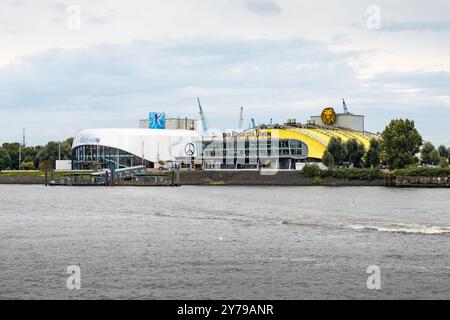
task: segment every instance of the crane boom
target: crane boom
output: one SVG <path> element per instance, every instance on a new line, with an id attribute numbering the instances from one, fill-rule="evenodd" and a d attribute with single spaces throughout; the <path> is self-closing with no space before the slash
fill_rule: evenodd
<path id="1" fill-rule="evenodd" d="M 201 118 L 203 130 L 204 133 L 208 130 L 206 122 L 206 119 L 201 105 L 199 97 L 197 97 L 198 104 L 199 108 L 199 113 Z"/>
<path id="2" fill-rule="evenodd" d="M 347 106 L 344 99 L 342 99 L 343 103 L 344 114 L 345 113 L 349 113 Z"/>
<path id="3" fill-rule="evenodd" d="M 242 128 L 243 124 L 243 107 L 241 107 L 240 111 L 240 115 L 239 119 L 238 128 L 240 130 L 244 128 Z"/>

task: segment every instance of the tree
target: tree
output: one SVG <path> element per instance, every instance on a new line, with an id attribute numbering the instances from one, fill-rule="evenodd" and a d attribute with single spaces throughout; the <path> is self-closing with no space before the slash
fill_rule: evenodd
<path id="1" fill-rule="evenodd" d="M 420 151 L 421 155 L 421 159 L 423 163 L 427 164 L 431 164 L 430 154 L 435 150 L 435 149 L 434 145 L 430 142 L 425 142 L 422 147 Z"/>
<path id="2" fill-rule="evenodd" d="M 11 169 L 12 163 L 12 161 L 9 153 L 6 148 L 0 147 L 0 171 L 2 170 L 6 170 Z"/>
<path id="3" fill-rule="evenodd" d="M 438 150 L 440 157 L 448 158 L 449 156 L 449 149 L 443 145 L 440 145 L 438 148 Z"/>
<path id="4" fill-rule="evenodd" d="M 17 170 L 19 167 L 19 152 L 20 144 L 18 143 L 4 143 L 2 146 L 5 151 L 9 154 L 11 161 L 9 168 L 9 169 L 13 170 Z"/>
<path id="5" fill-rule="evenodd" d="M 59 159 L 59 155 L 61 156 L 61 160 L 71 160 L 71 150 L 73 138 L 69 138 L 62 142 L 52 141 L 48 142 L 42 149 L 40 149 L 36 156 L 38 160 L 39 164 L 39 168 L 45 169 L 49 169 L 54 168 L 55 161 Z"/>
<path id="6" fill-rule="evenodd" d="M 395 120 L 392 120 L 382 133 L 382 149 L 386 157 L 386 162 L 391 169 L 399 169 L 404 168 L 410 165 L 415 165 L 418 161 L 416 154 L 420 151 L 420 147 L 422 144 L 422 138 L 416 129 L 413 121 L 406 119 L 399 119 Z"/>
<path id="7" fill-rule="evenodd" d="M 70 160 L 71 157 L 73 138 L 69 138 L 60 142 L 51 141 L 44 146 L 21 146 L 20 143 L 4 143 L 1 148 L 9 154 L 10 161 L 8 167 L 10 170 L 19 170 L 19 150 L 21 150 L 21 155 L 22 165 L 26 164 L 26 168 L 36 168 L 49 169 L 54 168 L 55 160 L 59 159 L 59 152 L 61 155 L 61 160 Z"/>
<path id="8" fill-rule="evenodd" d="M 333 157 L 335 165 L 340 166 L 344 160 L 345 161 L 347 158 L 347 152 L 345 147 L 340 138 L 338 138 L 332 137 L 329 142 L 327 149 L 329 152 Z"/>
<path id="9" fill-rule="evenodd" d="M 370 142 L 370 146 L 365 156 L 365 161 L 366 167 L 375 167 L 379 166 L 381 159 L 380 144 L 378 139 L 372 138 Z"/>
<path id="10" fill-rule="evenodd" d="M 359 143 L 356 139 L 351 139 L 346 142 L 345 147 L 347 151 L 347 156 L 348 161 L 356 167 L 361 167 L 362 161 L 362 159 L 365 153 L 365 149 L 363 144 Z"/>
<path id="11" fill-rule="evenodd" d="M 430 161 L 429 164 L 434 165 L 438 165 L 440 160 L 440 158 L 439 153 L 437 149 L 435 149 L 430 153 L 429 158 Z"/>
<path id="12" fill-rule="evenodd" d="M 322 158 L 322 162 L 325 166 L 329 168 L 333 168 L 335 164 L 335 162 L 332 154 L 327 150 L 326 149 Z"/>
<path id="13" fill-rule="evenodd" d="M 22 161 L 21 168 L 24 170 L 33 170 L 35 169 L 33 161 L 24 161 L 23 163 Z"/>
<path id="14" fill-rule="evenodd" d="M 444 157 L 440 157 L 439 166 L 441 168 L 448 168 L 449 164 L 449 163 L 448 159 Z"/>

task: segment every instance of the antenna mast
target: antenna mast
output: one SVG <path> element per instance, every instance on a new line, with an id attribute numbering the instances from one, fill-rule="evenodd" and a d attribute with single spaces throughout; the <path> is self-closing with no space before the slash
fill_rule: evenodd
<path id="1" fill-rule="evenodd" d="M 25 136 L 25 128 L 23 128 L 22 142 L 20 143 L 19 144 L 19 164 L 18 168 L 20 172 L 21 169 L 22 155 L 22 148 L 25 148 L 26 143 Z"/>

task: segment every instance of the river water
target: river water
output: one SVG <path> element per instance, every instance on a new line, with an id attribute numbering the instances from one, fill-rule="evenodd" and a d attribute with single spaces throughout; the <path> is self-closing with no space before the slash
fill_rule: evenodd
<path id="1" fill-rule="evenodd" d="M 450 189 L 398 189 L 378 187 L 265 187 L 185 186 L 177 188 L 163 187 L 59 187 L 0 185 L 0 298 L 7 299 L 224 299 L 450 299 Z M 66 285 L 69 265 L 80 266 L 81 290 L 69 290 Z M 368 266 L 379 266 L 381 289 L 368 290 Z"/>

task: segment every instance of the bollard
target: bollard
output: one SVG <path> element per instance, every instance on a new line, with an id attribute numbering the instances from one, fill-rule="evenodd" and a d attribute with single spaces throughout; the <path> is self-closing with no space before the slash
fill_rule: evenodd
<path id="1" fill-rule="evenodd" d="M 51 169 L 50 174 L 50 185 L 54 185 L 56 184 L 55 173 L 55 169 Z"/>
<path id="2" fill-rule="evenodd" d="M 111 171 L 111 184 L 109 185 L 113 185 L 115 184 L 116 176 L 115 172 L 115 168 L 112 168 Z"/>
<path id="3" fill-rule="evenodd" d="M 176 182 L 177 186 L 181 186 L 180 177 L 180 171 L 178 166 L 176 173 Z"/>

